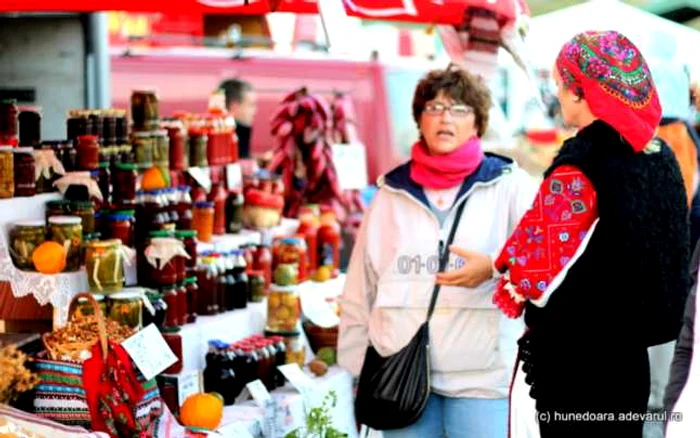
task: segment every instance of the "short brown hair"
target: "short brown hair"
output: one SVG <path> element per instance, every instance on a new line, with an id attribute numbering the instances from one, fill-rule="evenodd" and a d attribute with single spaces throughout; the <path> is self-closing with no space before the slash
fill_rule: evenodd
<path id="1" fill-rule="evenodd" d="M 471 106 L 475 113 L 475 123 L 479 138 L 483 135 L 488 126 L 489 112 L 492 102 L 489 89 L 480 78 L 460 68 L 452 63 L 445 70 L 434 70 L 428 73 L 417 85 L 413 100 L 413 116 L 416 123 L 420 125 L 420 118 L 426 103 L 432 100 L 442 91 L 456 102 Z"/>

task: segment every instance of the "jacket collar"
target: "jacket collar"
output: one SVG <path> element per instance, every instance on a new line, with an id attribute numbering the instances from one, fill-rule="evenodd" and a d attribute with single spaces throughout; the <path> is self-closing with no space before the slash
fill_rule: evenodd
<path id="1" fill-rule="evenodd" d="M 476 171 L 466 178 L 463 182 L 455 200 L 459 200 L 477 183 L 487 183 L 497 179 L 502 175 L 511 171 L 513 164 L 513 160 L 502 156 L 490 153 L 485 153 L 486 156 Z M 397 167 L 379 178 L 378 185 L 380 186 L 385 185 L 396 190 L 401 190 L 406 192 L 430 209 L 430 204 L 426 197 L 422 187 L 410 178 L 410 171 L 411 159 L 409 161 Z"/>

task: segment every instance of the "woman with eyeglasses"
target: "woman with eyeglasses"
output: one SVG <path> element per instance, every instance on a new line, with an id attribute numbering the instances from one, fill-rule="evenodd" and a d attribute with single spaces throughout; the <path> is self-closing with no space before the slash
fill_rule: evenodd
<path id="1" fill-rule="evenodd" d="M 489 90 L 478 78 L 454 66 L 444 70 L 432 71 L 418 83 L 413 100 L 413 115 L 420 132 L 420 139 L 412 146 L 411 160 L 380 177 L 378 193 L 365 216 L 353 251 L 341 302 L 342 312 L 338 350 L 339 363 L 357 376 L 362 368 L 366 349 L 370 344 L 382 357 L 394 354 L 407 344 L 424 321 L 438 273 L 439 255 L 453 248 L 445 248 L 445 241 L 455 219 L 457 207 L 465 203 L 453 243 L 461 249 L 451 255 L 430 324 L 431 394 L 419 420 L 405 429 L 384 431 L 385 438 L 451 437 L 505 438 L 507 434 L 508 387 L 516 351 L 516 341 L 523 328 L 521 321 L 509 321 L 501 315 L 491 299 L 495 289 L 490 266 L 460 284 L 453 282 L 461 266 L 473 251 L 496 255 L 534 198 L 537 183 L 511 160 L 482 152 L 480 137 L 486 129 L 491 101 Z"/>

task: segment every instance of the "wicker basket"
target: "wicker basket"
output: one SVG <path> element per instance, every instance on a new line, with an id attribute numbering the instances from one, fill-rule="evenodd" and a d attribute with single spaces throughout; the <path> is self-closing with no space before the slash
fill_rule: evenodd
<path id="1" fill-rule="evenodd" d="M 316 354 L 322 348 L 327 347 L 337 350 L 338 334 L 338 327 L 328 328 L 323 328 L 308 321 L 303 322 L 304 330 L 308 338 L 311 349 Z"/>

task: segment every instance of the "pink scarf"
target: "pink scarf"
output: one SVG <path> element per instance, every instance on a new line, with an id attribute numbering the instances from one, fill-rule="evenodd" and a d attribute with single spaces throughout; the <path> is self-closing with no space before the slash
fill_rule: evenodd
<path id="1" fill-rule="evenodd" d="M 430 155 L 427 146 L 421 139 L 412 146 L 410 176 L 413 180 L 424 188 L 431 189 L 445 189 L 454 187 L 460 184 L 479 167 L 484 158 L 479 137 L 473 137 L 450 153 L 442 155 Z"/>

